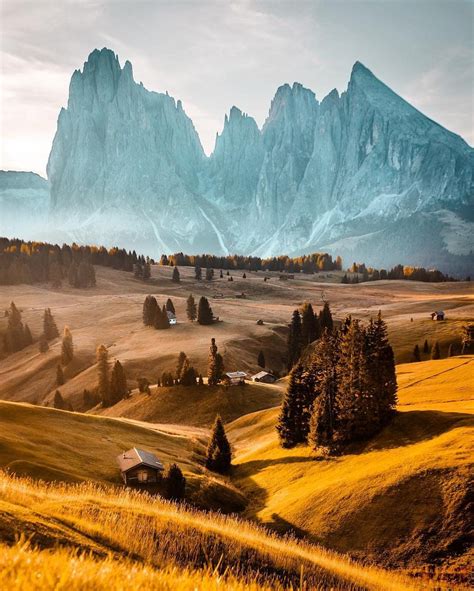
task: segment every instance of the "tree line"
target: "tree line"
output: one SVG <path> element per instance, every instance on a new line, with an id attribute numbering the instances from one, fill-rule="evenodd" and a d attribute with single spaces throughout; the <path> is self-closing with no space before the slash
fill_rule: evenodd
<path id="1" fill-rule="evenodd" d="M 49 282 L 55 287 L 60 287 L 63 281 L 67 280 L 71 286 L 81 288 L 95 286 L 95 276 L 93 265 L 99 265 L 132 272 L 136 264 L 146 265 L 147 260 L 141 255 L 115 247 L 108 249 L 102 246 L 80 246 L 74 243 L 70 245 L 65 244 L 61 245 L 16 239 L 0 238 L 0 285 L 44 283 Z"/>
<path id="2" fill-rule="evenodd" d="M 424 282 L 440 282 L 456 281 L 458 280 L 436 269 L 426 269 L 422 267 L 405 266 L 400 264 L 396 265 L 389 270 L 381 269 L 380 270 L 370 267 L 366 267 L 365 263 L 354 263 L 348 270 L 349 276 L 346 272 L 342 279 L 342 283 L 357 283 L 369 281 L 384 280 L 410 280 Z M 362 275 L 361 279 L 358 274 Z"/>
<path id="3" fill-rule="evenodd" d="M 220 256 L 208 254 L 194 255 L 188 255 L 181 252 L 170 255 L 162 254 L 159 263 L 164 266 L 190 266 L 209 269 L 240 270 L 258 271 L 262 270 L 267 271 L 315 273 L 321 271 L 342 270 L 342 260 L 339 256 L 334 260 L 329 253 L 314 253 L 297 257 L 291 257 L 284 255 L 275 257 L 265 258 L 250 256 L 236 255 Z"/>
<path id="4" fill-rule="evenodd" d="M 397 388 L 393 350 L 388 341 L 386 325 L 379 312 L 377 319 L 366 326 L 348 316 L 339 329 L 324 329 L 311 354 L 304 360 L 298 360 L 291 371 L 289 383 L 278 419 L 277 430 L 282 447 L 291 448 L 298 444 L 308 444 L 315 450 L 320 449 L 331 452 L 338 451 L 354 441 L 367 439 L 382 429 L 393 416 L 397 400 Z"/>

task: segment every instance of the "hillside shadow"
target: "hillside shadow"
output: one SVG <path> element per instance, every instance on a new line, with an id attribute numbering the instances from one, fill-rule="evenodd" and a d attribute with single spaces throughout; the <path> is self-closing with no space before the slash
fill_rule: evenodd
<path id="1" fill-rule="evenodd" d="M 355 443 L 346 448 L 344 454 L 360 454 L 375 451 L 379 451 L 403 447 L 427 441 L 448 432 L 453 429 L 463 426 L 474 426 L 474 416 L 468 413 L 448 412 L 429 410 L 417 410 L 415 411 L 398 412 L 390 423 L 377 435 L 368 441 Z"/>

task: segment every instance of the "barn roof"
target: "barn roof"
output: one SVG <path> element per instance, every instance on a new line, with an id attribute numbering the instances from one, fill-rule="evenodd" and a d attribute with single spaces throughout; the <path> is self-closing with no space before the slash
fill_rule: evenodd
<path id="1" fill-rule="evenodd" d="M 144 465 L 148 467 L 160 470 L 164 469 L 163 465 L 152 452 L 147 451 L 136 448 L 133 448 L 124 452 L 117 457 L 117 461 L 119 465 L 121 472 L 125 472 L 140 465 Z"/>
<path id="2" fill-rule="evenodd" d="M 243 378 L 247 377 L 247 373 L 242 371 L 237 371 L 233 372 L 227 372 L 226 375 L 228 377 L 231 379 L 239 378 Z"/>

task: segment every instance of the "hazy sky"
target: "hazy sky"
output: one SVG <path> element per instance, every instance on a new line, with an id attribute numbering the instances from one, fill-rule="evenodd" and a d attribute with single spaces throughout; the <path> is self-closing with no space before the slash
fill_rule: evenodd
<path id="1" fill-rule="evenodd" d="M 272 98 L 279 84 L 297 81 L 310 88 L 320 100 L 335 86 L 340 92 L 346 88 L 353 63 L 358 59 L 394 90 L 430 117 L 474 144 L 473 105 L 473 43 L 474 3 L 466 0 L 275 0 L 264 2 L 249 0 L 182 1 L 176 0 L 0 0 L 0 68 L 1 82 L 0 115 L 1 169 L 32 170 L 44 174 L 60 107 L 66 105 L 70 77 L 74 69 L 80 68 L 93 48 L 109 47 L 118 53 L 122 65 L 127 58 L 133 64 L 135 80 L 140 81 L 149 89 L 168 93 L 183 101 L 184 109 L 193 120 L 206 152 L 212 151 L 216 132 L 221 130 L 225 114 L 233 104 L 255 117 L 260 126 L 264 122 Z"/>

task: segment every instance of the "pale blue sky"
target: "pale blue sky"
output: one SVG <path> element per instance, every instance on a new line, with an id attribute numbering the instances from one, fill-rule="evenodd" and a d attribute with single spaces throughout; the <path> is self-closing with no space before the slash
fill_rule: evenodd
<path id="1" fill-rule="evenodd" d="M 312 89 L 320 100 L 333 88 L 345 90 L 353 63 L 358 59 L 394 90 L 427 115 L 473 144 L 473 43 L 474 3 L 466 0 L 275 0 L 263 2 L 248 0 L 183 1 L 109 0 L 1 0 L 0 70 L 1 82 L 0 117 L 0 169 L 34 170 L 44 173 L 60 107 L 66 105 L 69 81 L 74 69 L 80 68 L 93 48 L 106 46 L 118 53 L 122 66 L 126 58 L 132 62 L 135 78 L 151 90 L 166 91 L 183 101 L 184 109 L 193 120 L 206 152 L 212 151 L 216 132 L 221 130 L 225 114 L 234 104 L 255 117 L 260 126 L 264 121 L 272 98 L 279 84 L 297 81 Z"/>

